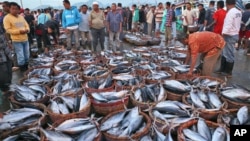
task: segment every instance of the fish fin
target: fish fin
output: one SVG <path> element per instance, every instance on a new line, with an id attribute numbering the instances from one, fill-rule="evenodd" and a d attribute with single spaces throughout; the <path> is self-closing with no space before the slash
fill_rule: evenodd
<path id="1" fill-rule="evenodd" d="M 54 128 L 51 124 L 47 123 L 47 124 L 50 128 L 54 129 Z"/>

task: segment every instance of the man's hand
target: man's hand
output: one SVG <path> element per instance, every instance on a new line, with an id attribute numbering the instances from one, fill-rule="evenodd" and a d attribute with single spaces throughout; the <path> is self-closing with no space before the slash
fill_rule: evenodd
<path id="1" fill-rule="evenodd" d="M 20 34 L 24 34 L 28 33 L 28 30 L 20 30 Z"/>
<path id="2" fill-rule="evenodd" d="M 194 75 L 193 74 L 190 70 L 187 74 L 187 77 L 190 78 Z"/>

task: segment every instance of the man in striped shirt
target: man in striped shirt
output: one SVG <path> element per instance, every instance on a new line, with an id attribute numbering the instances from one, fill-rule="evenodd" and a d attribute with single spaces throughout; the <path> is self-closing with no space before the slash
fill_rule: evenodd
<path id="1" fill-rule="evenodd" d="M 156 35 L 154 36 L 159 37 L 160 37 L 160 28 L 162 21 L 163 14 L 164 10 L 163 4 L 161 2 L 160 4 L 159 2 L 158 7 L 155 11 L 155 21 L 156 27 L 155 29 Z"/>
<path id="2" fill-rule="evenodd" d="M 167 45 L 170 44 L 171 40 L 172 28 L 172 20 L 173 12 L 171 8 L 171 4 L 172 3 L 168 2 L 166 4 L 167 15 L 166 13 L 166 20 L 165 27 L 166 25 L 165 34 L 165 42 L 166 40 L 165 44 Z"/>

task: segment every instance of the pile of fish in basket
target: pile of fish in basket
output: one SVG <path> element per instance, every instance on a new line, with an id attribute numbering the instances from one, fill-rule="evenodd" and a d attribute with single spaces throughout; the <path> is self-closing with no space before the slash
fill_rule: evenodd
<path id="1" fill-rule="evenodd" d="M 250 123 L 249 109 L 250 107 L 250 91 L 238 85 L 227 86 L 225 81 L 213 77 L 201 76 L 198 70 L 194 70 L 194 78 L 187 78 L 186 75 L 189 70 L 189 66 L 184 64 L 182 60 L 186 57 L 185 48 L 178 47 L 170 48 L 158 46 L 152 46 L 150 47 L 137 47 L 130 51 L 125 49 L 123 52 L 113 52 L 108 50 L 94 56 L 91 51 L 87 50 L 75 52 L 60 50 L 55 50 L 50 53 L 51 57 L 40 56 L 34 59 L 30 62 L 30 66 L 24 77 L 20 80 L 20 84 L 11 85 L 11 94 L 9 98 L 12 108 L 8 111 L 4 112 L 3 116 L 0 120 L 0 139 L 6 141 L 22 140 L 29 141 L 61 141 L 128 141 L 132 140 L 141 141 L 150 141 L 154 140 L 161 141 L 183 141 L 187 140 L 208 141 L 229 141 L 229 125 L 246 125 Z"/>

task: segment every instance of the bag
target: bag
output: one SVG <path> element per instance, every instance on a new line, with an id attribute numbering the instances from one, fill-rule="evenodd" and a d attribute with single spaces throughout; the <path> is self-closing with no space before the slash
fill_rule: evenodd
<path id="1" fill-rule="evenodd" d="M 43 24 L 40 24 L 36 26 L 35 30 L 35 34 L 41 36 L 42 34 L 42 32 L 43 28 L 42 30 Z"/>

